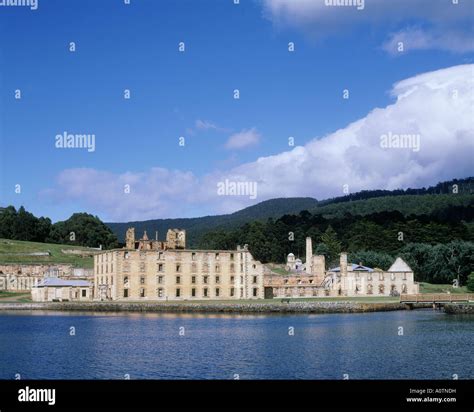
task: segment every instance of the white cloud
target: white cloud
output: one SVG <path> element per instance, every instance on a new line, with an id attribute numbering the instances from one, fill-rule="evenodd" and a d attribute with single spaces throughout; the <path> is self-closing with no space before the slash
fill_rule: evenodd
<path id="1" fill-rule="evenodd" d="M 238 133 L 231 135 L 228 139 L 225 145 L 226 148 L 231 150 L 242 149 L 247 147 L 256 145 L 260 140 L 261 136 L 255 128 L 245 129 Z"/>
<path id="2" fill-rule="evenodd" d="M 466 34 L 453 29 L 445 32 L 440 32 L 436 30 L 425 30 L 418 27 L 408 27 L 390 35 L 387 41 L 383 44 L 382 48 L 390 54 L 395 55 L 400 55 L 399 49 L 399 43 L 403 43 L 403 48 L 406 53 L 415 50 L 430 50 L 434 49 L 445 50 L 460 53 L 465 53 L 474 51 L 474 40 L 470 40 Z"/>
<path id="3" fill-rule="evenodd" d="M 201 130 L 215 130 L 217 131 L 224 130 L 218 126 L 214 123 L 210 121 L 202 120 L 198 119 L 195 123 L 195 128 Z"/>
<path id="4" fill-rule="evenodd" d="M 209 131 L 209 130 L 217 132 L 230 132 L 231 130 L 219 126 L 215 123 L 211 121 L 198 119 L 195 122 L 194 128 L 187 128 L 186 130 L 186 134 L 192 136 L 196 135 L 197 132 L 202 131 Z"/>
<path id="5" fill-rule="evenodd" d="M 193 194 L 199 181 L 191 172 L 173 171 L 156 167 L 144 172 L 125 172 L 121 174 L 116 174 L 105 171 L 88 168 L 67 169 L 61 172 L 57 178 L 57 187 L 51 190 L 44 191 L 43 195 L 51 198 L 56 202 L 60 202 L 66 199 L 81 203 L 92 209 L 90 211 L 113 220 L 150 219 L 159 216 L 177 216 L 188 213 L 187 208 L 197 198 Z"/>
<path id="6" fill-rule="evenodd" d="M 384 42 L 383 48 L 393 54 L 393 43 L 397 43 L 397 38 L 403 38 L 409 45 L 406 50 L 427 49 L 434 49 L 447 50 L 460 53 L 474 51 L 472 15 L 472 2 L 462 0 L 455 4 L 449 0 L 444 1 L 422 0 L 399 0 L 395 1 L 379 0 L 365 0 L 361 10 L 357 10 L 358 0 L 333 0 L 337 2 L 347 2 L 355 6 L 335 7 L 326 6 L 325 0 L 263 0 L 263 12 L 265 17 L 273 22 L 278 27 L 289 27 L 306 32 L 319 39 L 349 31 L 357 26 L 374 26 L 393 33 Z M 419 27 L 415 29 L 405 25 L 407 21 L 412 22 L 417 21 Z"/>
<path id="7" fill-rule="evenodd" d="M 461 65 L 416 76 L 399 82 L 390 91 L 396 102 L 384 108 L 375 108 L 363 118 L 322 138 L 315 138 L 305 145 L 273 156 L 262 157 L 253 162 L 240 165 L 225 172 L 216 172 L 199 178 L 190 172 L 154 168 L 146 172 L 130 172 L 116 174 L 90 169 L 72 169 L 63 171 L 58 178 L 56 187 L 49 192 L 61 200 L 80 201 L 114 220 L 139 220 L 162 217 L 180 217 L 229 212 L 273 197 L 310 196 L 322 199 L 343 194 L 343 185 L 348 185 L 351 192 L 373 189 L 390 189 L 425 186 L 444 180 L 474 175 L 474 165 L 472 161 L 474 150 L 474 65 Z M 258 198 L 253 201 L 243 196 L 217 197 L 216 184 L 222 180 L 258 182 Z M 383 149 L 380 144 L 381 134 L 420 134 L 420 150 L 402 149 Z M 131 184 L 131 194 L 123 194 L 124 184 Z M 243 132 L 254 135 L 255 129 Z"/>

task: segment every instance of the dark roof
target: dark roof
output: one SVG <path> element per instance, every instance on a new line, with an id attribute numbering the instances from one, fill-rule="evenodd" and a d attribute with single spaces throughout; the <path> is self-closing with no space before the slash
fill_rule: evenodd
<path id="1" fill-rule="evenodd" d="M 374 270 L 374 269 L 361 265 L 352 263 L 351 265 L 352 271 L 360 271 L 373 272 Z M 336 267 L 328 270 L 331 272 L 340 272 L 340 267 Z"/>

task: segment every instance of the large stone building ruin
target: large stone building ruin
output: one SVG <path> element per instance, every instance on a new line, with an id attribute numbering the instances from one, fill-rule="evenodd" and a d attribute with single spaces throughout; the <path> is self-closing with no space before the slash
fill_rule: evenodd
<path id="1" fill-rule="evenodd" d="M 127 229 L 126 248 L 106 251 L 97 254 L 94 258 L 94 300 L 111 300 L 134 301 L 160 300 L 257 299 L 264 297 L 263 273 L 264 269 L 262 264 L 254 259 L 246 247 L 239 247 L 235 250 L 190 250 L 185 248 L 185 230 L 173 229 L 168 230 L 165 242 L 159 242 L 157 234 L 154 240 L 149 240 L 146 231 L 142 238 L 136 241 L 134 228 Z"/>

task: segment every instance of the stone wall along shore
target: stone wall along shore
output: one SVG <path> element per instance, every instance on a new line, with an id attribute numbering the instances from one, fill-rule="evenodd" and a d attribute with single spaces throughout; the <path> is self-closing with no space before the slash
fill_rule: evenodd
<path id="1" fill-rule="evenodd" d="M 358 313 L 403 310 L 407 309 L 406 305 L 398 303 L 364 303 L 339 301 L 337 302 L 292 302 L 288 303 L 276 302 L 263 302 L 241 303 L 237 302 L 223 303 L 194 303 L 190 302 L 176 303 L 166 303 L 162 302 L 148 303 L 106 302 L 75 302 L 53 303 L 0 303 L 0 311 L 5 310 L 36 310 L 69 311 L 114 312 L 156 312 L 187 313 L 191 312 L 202 313 Z M 428 307 L 425 305 L 420 305 L 416 307 Z"/>
<path id="2" fill-rule="evenodd" d="M 444 306 L 444 310 L 446 313 L 453 314 L 474 314 L 474 304 L 447 304 L 445 305 Z"/>

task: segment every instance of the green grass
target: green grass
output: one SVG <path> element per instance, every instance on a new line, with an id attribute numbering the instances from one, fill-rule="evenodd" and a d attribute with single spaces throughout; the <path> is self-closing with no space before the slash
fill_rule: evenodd
<path id="1" fill-rule="evenodd" d="M 0 291 L 0 299 L 4 298 L 8 298 L 23 295 L 25 295 L 25 293 L 10 292 L 6 291 Z"/>
<path id="2" fill-rule="evenodd" d="M 9 302 L 7 303 L 14 302 L 31 302 L 31 294 L 22 292 L 18 293 L 19 292 L 0 291 L 0 304 L 2 301 L 2 299 L 6 299 L 4 300 Z"/>
<path id="3" fill-rule="evenodd" d="M 465 286 L 458 288 L 453 288 L 452 285 L 446 284 L 433 284 L 422 282 L 420 282 L 420 293 L 469 293 L 469 292 Z"/>
<path id="4" fill-rule="evenodd" d="M 271 271 L 277 274 L 282 275 L 287 275 L 291 273 L 283 268 L 279 267 L 270 267 Z"/>
<path id="5" fill-rule="evenodd" d="M 44 243 L 21 241 L 5 239 L 0 239 L 0 264 L 70 264 L 76 267 L 89 268 L 93 268 L 93 258 L 67 254 L 62 252 L 62 250 L 81 250 L 94 252 L 94 249 L 78 246 Z M 35 252 L 49 252 L 50 256 L 38 256 L 16 255 L 19 253 L 32 253 Z"/>

